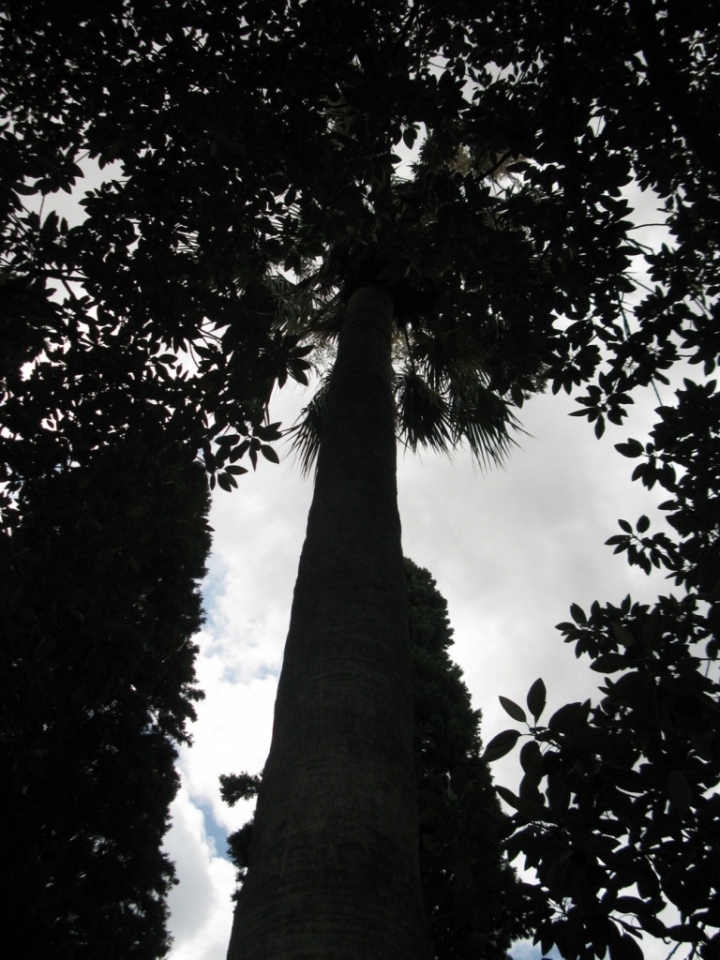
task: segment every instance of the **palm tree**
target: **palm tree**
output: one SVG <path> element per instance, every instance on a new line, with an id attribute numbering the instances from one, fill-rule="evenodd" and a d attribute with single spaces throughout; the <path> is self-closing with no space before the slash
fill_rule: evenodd
<path id="1" fill-rule="evenodd" d="M 294 289 L 301 302 L 312 289 L 321 304 L 300 331 L 310 340 L 337 335 L 337 355 L 332 369 L 295 431 L 303 466 L 308 470 L 317 451 L 315 486 L 300 563 L 276 704 L 272 743 L 259 794 L 248 873 L 237 902 L 229 959 L 331 957 L 335 960 L 388 957 L 417 960 L 432 954 L 421 904 L 417 842 L 418 834 L 412 740 L 413 713 L 408 622 L 396 480 L 396 433 L 409 444 L 450 451 L 464 438 L 481 462 L 499 462 L 511 444 L 509 430 L 515 423 L 509 400 L 493 388 L 502 368 L 496 345 L 506 325 L 497 311 L 456 310 L 458 300 L 488 302 L 488 294 L 466 280 L 460 262 L 453 271 L 438 236 L 446 227 L 432 202 L 441 179 L 462 175 L 426 156 L 409 183 L 393 183 L 383 201 L 392 214 L 370 250 L 337 243 L 321 268 L 300 279 Z M 472 215 L 476 238 L 485 245 L 519 242 L 515 232 L 501 231 L 486 209 Z M 510 384 L 518 400 L 537 386 L 537 370 Z M 412 257 L 426 253 L 429 262 L 414 267 Z"/>

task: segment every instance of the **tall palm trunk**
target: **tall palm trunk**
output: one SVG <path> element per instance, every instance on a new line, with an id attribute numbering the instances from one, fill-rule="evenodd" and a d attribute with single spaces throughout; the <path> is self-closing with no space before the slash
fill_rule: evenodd
<path id="1" fill-rule="evenodd" d="M 249 871 L 238 902 L 228 958 L 235 960 L 422 960 L 429 955 L 421 904 L 417 851 L 418 835 L 412 753 L 412 700 L 406 602 L 396 484 L 396 452 L 391 360 L 392 300 L 381 288 L 364 287 L 349 299 L 328 398 L 314 494 L 300 564 L 276 705 L 272 745 L 263 778 L 254 828 Z"/>

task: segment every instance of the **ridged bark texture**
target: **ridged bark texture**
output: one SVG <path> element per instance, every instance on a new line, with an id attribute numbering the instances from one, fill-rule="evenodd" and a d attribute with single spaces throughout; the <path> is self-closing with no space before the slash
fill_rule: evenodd
<path id="1" fill-rule="evenodd" d="M 300 564 L 276 705 L 272 744 L 258 801 L 249 871 L 237 904 L 228 960 L 423 960 L 430 955 L 422 911 L 418 865 L 418 832 L 412 750 L 412 699 L 407 614 L 396 484 L 396 452 L 391 359 L 392 301 L 384 290 L 366 286 L 351 296 L 343 325 L 328 400 L 313 500 Z"/>

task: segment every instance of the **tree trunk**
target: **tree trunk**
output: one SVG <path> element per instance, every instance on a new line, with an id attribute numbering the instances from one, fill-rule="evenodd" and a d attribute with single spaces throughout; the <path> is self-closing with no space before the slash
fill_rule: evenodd
<path id="1" fill-rule="evenodd" d="M 313 499 L 300 564 L 276 705 L 272 745 L 263 778 L 253 832 L 250 867 L 237 904 L 228 958 L 235 960 L 423 960 L 430 955 L 422 911 L 418 864 L 418 832 L 412 750 L 412 699 L 406 601 L 396 483 L 395 417 L 391 381 L 392 300 L 384 290 L 365 286 L 349 300 L 330 388 Z"/>

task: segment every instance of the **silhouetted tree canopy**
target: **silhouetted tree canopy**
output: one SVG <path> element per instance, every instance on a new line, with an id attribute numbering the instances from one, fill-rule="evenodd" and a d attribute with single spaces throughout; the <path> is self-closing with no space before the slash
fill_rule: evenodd
<path id="1" fill-rule="evenodd" d="M 202 697 L 195 684 L 195 636 L 202 622 L 198 586 L 210 546 L 207 486 L 203 471 L 183 447 L 158 433 L 107 446 L 88 462 L 24 484 L 0 541 L 1 638 L 0 709 L 3 826 L 0 861 L 0 886 L 7 919 L 6 942 L 13 953 L 64 958 L 119 957 L 156 958 L 167 948 L 165 896 L 174 880 L 174 867 L 160 848 L 168 823 L 168 809 L 177 789 L 176 746 L 188 740 L 187 722 L 195 717 L 193 702 Z"/>
<path id="2" fill-rule="evenodd" d="M 164 943 L 162 902 L 171 870 L 157 850 L 173 788 L 172 751 L 193 708 L 192 633 L 200 622 L 195 587 L 208 547 L 198 455 L 213 484 L 229 491 L 259 455 L 276 462 L 280 425 L 267 422 L 267 403 L 276 384 L 306 379 L 314 349 L 335 340 L 348 297 L 365 284 L 382 286 L 394 304 L 399 422 L 410 445 L 451 448 L 462 439 L 492 459 L 506 449 L 515 409 L 544 385 L 574 394 L 597 435 L 623 422 L 634 391 L 665 382 L 677 361 L 695 364 L 697 373 L 659 413 L 649 446 L 633 439 L 618 445 L 624 456 L 642 458 L 634 477 L 667 488 L 670 533 L 648 534 L 649 520 L 624 525 L 614 544 L 633 563 L 667 569 L 682 592 L 647 608 L 624 602 L 575 611 L 563 634 L 608 678 L 603 703 L 571 705 L 540 728 L 541 685 L 530 696 L 534 737 L 521 753 L 525 777 L 519 796 L 501 793 L 518 811 L 510 852 L 525 852 L 558 914 L 538 928 L 544 950 L 556 943 L 566 957 L 636 960 L 638 929 L 717 955 L 717 723 L 717 390 L 712 377 L 718 355 L 718 30 L 714 5 L 670 0 L 573 4 L 552 0 L 353 3 L 340 17 L 330 0 L 54 2 L 0 4 L 0 310 L 2 560 L 5 577 L 2 740 L 11 772 L 8 803 L 21 825 L 11 839 L 10 863 L 23 863 L 6 901 L 38 905 L 24 928 L 41 939 L 56 916 L 57 951 L 81 957 L 112 882 L 115 912 L 103 920 L 126 955 L 149 956 Z M 652 250 L 638 241 L 631 199 L 637 186 L 656 199 L 667 240 Z M 142 880 L 120 857 L 105 857 L 103 843 L 134 850 L 139 841 L 119 813 L 126 797 L 143 840 Z M 54 209 L 57 191 L 82 195 L 79 222 L 68 224 Z M 682 923 L 666 931 L 657 915 L 666 900 L 678 906 Z M 518 737 L 510 732 L 488 746 L 487 759 L 509 750 Z M 398 152 L 423 142 L 422 150 L 402 177 Z M 156 771 L 150 783 L 117 778 L 131 766 Z M 81 796 L 99 816 L 74 832 Z M 43 875 L 42 897 L 28 893 Z"/>

